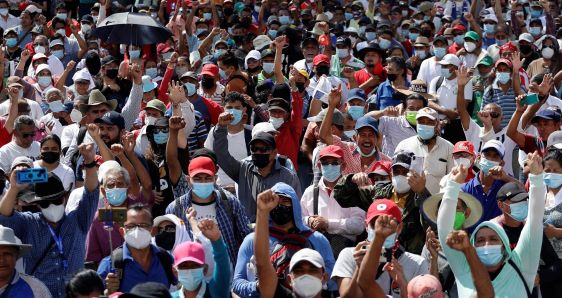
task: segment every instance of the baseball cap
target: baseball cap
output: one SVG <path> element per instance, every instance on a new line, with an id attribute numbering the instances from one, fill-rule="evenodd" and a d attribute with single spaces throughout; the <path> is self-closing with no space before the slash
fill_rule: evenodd
<path id="1" fill-rule="evenodd" d="M 378 122 L 373 117 L 366 115 L 357 119 L 355 126 L 355 130 L 358 130 L 365 127 L 369 127 L 372 128 L 378 135 Z"/>
<path id="2" fill-rule="evenodd" d="M 32 62 L 33 62 L 40 59 L 47 59 L 47 56 L 45 54 L 41 53 L 35 53 L 32 58 Z"/>
<path id="3" fill-rule="evenodd" d="M 343 126 L 344 124 L 344 117 L 342 113 L 340 111 L 336 109 L 333 114 L 332 119 L 332 124 L 337 125 Z M 323 109 L 315 116 L 309 117 L 306 119 L 310 122 L 313 122 L 318 123 L 323 121 L 327 112 L 327 109 Z"/>
<path id="4" fill-rule="evenodd" d="M 184 73 L 180 76 L 180 80 L 184 78 L 191 78 L 195 80 L 198 80 L 197 74 L 195 72 L 191 71 L 188 71 Z"/>
<path id="5" fill-rule="evenodd" d="M 534 116 L 531 121 L 532 124 L 535 123 L 540 119 L 552 120 L 559 121 L 561 117 L 560 113 L 554 109 L 548 108 L 538 111 Z"/>
<path id="6" fill-rule="evenodd" d="M 547 141 L 547 148 L 552 147 L 556 148 L 557 149 L 562 149 L 562 131 L 556 131 L 552 133 L 551 133 L 548 138 Z"/>
<path id="7" fill-rule="evenodd" d="M 505 154 L 505 148 L 503 144 L 499 141 L 494 139 L 495 140 L 490 140 L 486 142 L 483 146 L 481 150 L 481 152 L 483 152 L 489 149 L 494 149 L 503 159 L 503 157 Z"/>
<path id="8" fill-rule="evenodd" d="M 468 153 L 474 156 L 475 155 L 474 146 L 471 142 L 467 141 L 460 141 L 456 143 L 455 144 L 453 150 L 453 154 L 455 153 L 464 152 Z"/>
<path id="9" fill-rule="evenodd" d="M 365 92 L 360 88 L 354 88 L 350 90 L 349 90 L 347 99 L 346 101 L 348 102 L 354 99 L 359 99 L 364 102 L 366 101 L 366 99 Z"/>
<path id="10" fill-rule="evenodd" d="M 306 261 L 318 268 L 325 268 L 325 264 L 324 260 L 320 254 L 320 253 L 312 249 L 308 248 L 303 248 L 296 252 L 291 258 L 289 266 L 290 273 L 296 265 L 302 261 Z"/>
<path id="11" fill-rule="evenodd" d="M 414 46 L 429 46 L 429 39 L 427 37 L 423 36 L 418 36 L 415 41 Z"/>
<path id="12" fill-rule="evenodd" d="M 330 64 L 330 59 L 327 55 L 323 54 L 318 54 L 320 55 L 316 55 L 313 60 L 313 66 L 316 66 L 321 63 L 325 63 Z"/>
<path id="13" fill-rule="evenodd" d="M 207 75 L 213 77 L 217 77 L 215 76 L 219 73 L 219 69 L 217 65 L 213 64 L 207 64 L 203 66 L 201 73 L 201 75 Z"/>
<path id="14" fill-rule="evenodd" d="M 423 274 L 415 277 L 408 282 L 407 290 L 409 298 L 443 298 L 444 296 L 441 284 L 438 279 L 434 276 L 429 274 Z"/>
<path id="15" fill-rule="evenodd" d="M 171 50 L 171 47 L 166 43 L 159 43 L 157 47 L 157 53 L 160 54 L 167 52 Z"/>
<path id="16" fill-rule="evenodd" d="M 477 66 L 479 65 L 490 66 L 494 65 L 493 59 L 489 56 L 486 55 L 486 56 L 481 59 L 477 64 Z"/>
<path id="17" fill-rule="evenodd" d="M 271 134 L 263 132 L 260 132 L 253 136 L 252 139 L 249 144 L 251 145 L 257 141 L 261 141 L 269 145 L 273 148 L 276 148 L 276 143 L 274 138 Z"/>
<path id="18" fill-rule="evenodd" d="M 192 177 L 200 173 L 208 174 L 209 175 L 214 176 L 216 173 L 216 169 L 215 164 L 212 159 L 208 157 L 201 156 L 191 160 L 188 167 L 188 174 Z"/>
<path id="19" fill-rule="evenodd" d="M 461 66 L 460 65 L 460 59 L 454 54 L 446 54 L 442 59 L 442 60 L 438 62 L 441 65 L 453 65 L 457 67 Z"/>
<path id="20" fill-rule="evenodd" d="M 400 210 L 398 206 L 392 201 L 388 199 L 376 199 L 369 207 L 367 213 L 366 219 L 366 223 L 369 224 L 376 216 L 383 215 L 388 215 L 392 216 L 400 223 L 402 220 L 402 215 Z"/>
<path id="21" fill-rule="evenodd" d="M 487 21 L 492 21 L 496 23 L 497 25 L 498 21 L 498 20 L 495 14 L 488 14 L 484 16 L 484 22 Z"/>
<path id="22" fill-rule="evenodd" d="M 457 24 L 452 28 L 453 30 L 466 31 L 466 27 L 464 25 L 460 24 Z"/>
<path id="23" fill-rule="evenodd" d="M 152 99 L 154 100 L 151 100 L 146 104 L 145 109 L 150 108 L 152 108 L 161 111 L 162 113 L 166 113 L 166 105 L 161 101 L 157 99 Z"/>
<path id="24" fill-rule="evenodd" d="M 275 57 L 275 51 L 271 49 L 267 48 L 261 51 L 261 58 L 264 59 L 266 57 Z"/>
<path id="25" fill-rule="evenodd" d="M 23 166 L 27 166 L 28 168 L 32 168 L 33 166 L 33 159 L 32 161 L 29 157 L 23 156 L 18 156 L 12 161 L 10 169 L 12 170 L 18 166 L 23 165 Z"/>
<path id="26" fill-rule="evenodd" d="M 390 161 L 382 160 L 378 160 L 373 166 L 369 172 L 369 176 L 375 175 L 390 176 L 391 172 L 392 164 Z"/>
<path id="27" fill-rule="evenodd" d="M 441 42 L 446 45 L 448 44 L 447 38 L 443 35 L 440 35 L 436 37 L 432 42 L 433 45 L 435 45 L 435 43 L 440 41 Z"/>
<path id="28" fill-rule="evenodd" d="M 270 46 L 272 41 L 271 40 L 267 35 L 258 35 L 253 41 L 254 48 L 259 51 L 263 50 L 265 48 Z"/>
<path id="29" fill-rule="evenodd" d="M 116 292 L 108 297 L 114 298 L 116 297 L 123 298 L 170 298 L 172 297 L 168 288 L 164 284 L 156 282 L 147 282 L 143 283 L 140 283 L 135 286 L 127 293 L 116 296 L 111 296 L 120 292 Z"/>
<path id="30" fill-rule="evenodd" d="M 99 124 L 117 125 L 120 129 L 124 129 L 125 127 L 125 123 L 124 119 L 121 115 L 121 114 L 115 111 L 110 111 L 106 113 L 101 117 L 94 120 L 94 123 Z"/>
<path id="31" fill-rule="evenodd" d="M 438 119 L 438 114 L 434 109 L 427 107 L 425 107 L 417 111 L 416 120 L 422 118 L 422 117 L 426 117 L 432 120 L 434 120 Z"/>
<path id="32" fill-rule="evenodd" d="M 108 55 L 101 59 L 101 63 L 102 65 L 106 65 L 113 62 L 117 63 L 119 62 L 114 56 Z"/>
<path id="33" fill-rule="evenodd" d="M 533 44 L 534 40 L 533 36 L 529 33 L 523 33 L 519 35 L 518 41 L 526 41 Z"/>
<path id="34" fill-rule="evenodd" d="M 193 152 L 192 159 L 194 159 L 198 157 L 207 157 L 211 159 L 216 165 L 217 163 L 217 158 L 215 152 L 204 147 L 199 149 L 198 149 Z"/>
<path id="35" fill-rule="evenodd" d="M 281 110 L 286 112 L 290 112 L 290 108 L 289 103 L 285 100 L 281 98 L 274 98 L 270 100 L 269 100 L 267 104 L 268 106 L 268 110 Z"/>
<path id="36" fill-rule="evenodd" d="M 510 200 L 513 204 L 514 203 L 526 200 L 530 196 L 525 190 L 519 183 L 514 182 L 510 182 L 503 185 L 498 191 L 496 196 L 497 200 L 502 201 Z"/>
<path id="37" fill-rule="evenodd" d="M 343 151 L 341 148 L 341 147 L 334 145 L 329 145 L 320 150 L 319 155 L 319 159 L 321 159 L 325 157 L 329 157 L 340 158 L 340 160 L 343 156 Z"/>
<path id="38" fill-rule="evenodd" d="M 480 41 L 480 36 L 474 31 L 469 31 L 465 33 L 464 38 L 465 39 L 471 39 L 477 42 Z"/>
<path id="39" fill-rule="evenodd" d="M 261 132 L 266 133 L 273 134 L 271 133 L 276 133 L 278 132 L 270 122 L 260 122 L 253 126 L 251 134 L 252 138 Z"/>
<path id="40" fill-rule="evenodd" d="M 496 69 L 500 64 L 506 64 L 509 68 L 513 68 L 512 62 L 509 60 L 504 58 L 500 58 L 500 59 L 496 61 L 495 65 Z"/>
<path id="41" fill-rule="evenodd" d="M 413 153 L 408 151 L 401 150 L 401 151 L 396 152 L 392 159 L 392 167 L 397 166 L 401 166 L 407 169 L 410 169 Z"/>
<path id="42" fill-rule="evenodd" d="M 200 265 L 205 264 L 205 254 L 203 246 L 197 242 L 187 241 L 182 243 L 175 248 L 173 252 L 174 258 L 174 266 L 178 267 L 177 266 L 182 263 L 188 261 L 192 261 Z"/>

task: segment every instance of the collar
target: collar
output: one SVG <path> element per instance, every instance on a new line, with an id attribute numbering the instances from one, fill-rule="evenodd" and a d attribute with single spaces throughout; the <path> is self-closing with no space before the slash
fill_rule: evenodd
<path id="1" fill-rule="evenodd" d="M 201 285 L 197 294 L 196 298 L 203 298 L 205 293 L 206 293 L 206 287 L 207 287 L 205 279 L 203 279 L 201 283 Z M 184 288 L 182 285 L 179 291 L 179 297 L 181 298 L 185 298 L 184 292 Z"/>
<path id="2" fill-rule="evenodd" d="M 558 206 L 561 202 L 562 204 L 562 191 L 559 191 L 556 195 L 555 197 L 554 195 L 554 206 L 551 207 L 555 207 Z"/>
<path id="3" fill-rule="evenodd" d="M 128 246 L 125 242 L 123 246 L 122 245 L 123 254 L 123 258 L 124 260 L 127 259 L 134 261 L 134 259 L 130 253 Z M 152 255 L 156 255 L 159 251 L 159 250 L 155 245 L 151 244 L 149 244 L 152 254 Z"/>

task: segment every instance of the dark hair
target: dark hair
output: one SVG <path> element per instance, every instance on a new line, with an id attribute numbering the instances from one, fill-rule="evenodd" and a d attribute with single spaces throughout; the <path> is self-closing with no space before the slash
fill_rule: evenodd
<path id="1" fill-rule="evenodd" d="M 422 95 L 418 93 L 413 93 L 405 98 L 402 102 L 402 105 L 404 109 L 405 110 L 407 106 L 407 101 L 412 100 L 421 100 L 423 103 L 423 107 L 427 107 L 428 105 L 428 100 Z"/>
<path id="2" fill-rule="evenodd" d="M 78 295 L 86 296 L 90 294 L 95 291 L 97 291 L 102 295 L 104 291 L 104 286 L 103 281 L 96 271 L 89 269 L 85 269 L 75 274 L 72 278 L 66 285 L 66 297 L 73 298 L 78 297 Z"/>
<path id="3" fill-rule="evenodd" d="M 401 57 L 392 56 L 386 59 L 387 63 L 395 63 L 399 69 L 403 69 L 403 70 L 407 68 L 405 59 Z"/>
<path id="4" fill-rule="evenodd" d="M 40 147 L 42 147 L 44 143 L 50 140 L 54 141 L 58 146 L 60 151 L 62 148 L 62 146 L 60 138 L 55 134 L 47 134 L 40 142 Z"/>
<path id="5" fill-rule="evenodd" d="M 562 165 L 562 150 L 558 150 L 549 150 L 545 157 L 544 156 L 544 161 L 552 160 L 556 160 L 559 164 L 561 167 Z"/>
<path id="6" fill-rule="evenodd" d="M 233 52 L 234 51 L 229 50 L 226 52 L 218 58 L 217 62 L 219 62 L 219 61 L 226 66 L 231 66 L 238 70 L 239 68 L 238 60 L 237 59 Z"/>
<path id="7" fill-rule="evenodd" d="M 380 35 L 387 34 L 393 37 L 395 36 L 394 32 L 392 30 L 388 29 L 382 29 L 384 30 L 380 30 L 379 33 Z"/>
<path id="8" fill-rule="evenodd" d="M 27 115 L 21 115 L 16 118 L 14 124 L 14 130 L 19 132 L 23 124 L 24 125 L 31 126 L 35 126 L 35 124 L 34 119 Z"/>
<path id="9" fill-rule="evenodd" d="M 142 203 L 135 203 L 133 204 L 128 206 L 128 211 L 133 210 L 137 212 L 143 212 L 147 213 L 150 217 L 152 223 L 152 215 L 151 210 L 146 207 L 148 206 Z"/>
<path id="10" fill-rule="evenodd" d="M 56 24 L 59 23 L 63 23 L 61 24 L 66 25 L 65 21 L 61 19 L 57 18 L 53 18 L 51 26 L 54 30 Z"/>
<path id="11" fill-rule="evenodd" d="M 426 24 L 430 26 L 432 30 L 435 30 L 436 28 L 435 24 L 431 21 L 422 21 L 422 24 L 421 22 L 420 27 L 421 29 L 421 25 L 425 24 Z"/>
<path id="12" fill-rule="evenodd" d="M 234 91 L 227 94 L 224 100 L 224 104 L 231 102 L 234 102 L 238 101 L 242 103 L 242 105 L 245 105 L 245 101 L 243 95 L 238 92 Z"/>
<path id="13" fill-rule="evenodd" d="M 272 94 L 272 98 L 281 98 L 285 100 L 286 102 L 291 103 L 291 91 L 289 85 L 285 83 L 280 83 L 282 84 L 275 84 L 272 89 L 271 96 Z"/>

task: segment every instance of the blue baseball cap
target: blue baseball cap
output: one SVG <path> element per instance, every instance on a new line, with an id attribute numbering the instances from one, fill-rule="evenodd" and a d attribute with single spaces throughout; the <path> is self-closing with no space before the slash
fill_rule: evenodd
<path id="1" fill-rule="evenodd" d="M 547 108 L 537 112 L 535 116 L 532 119 L 531 124 L 536 123 L 539 119 L 552 120 L 559 121 L 561 117 L 560 113 L 554 109 L 548 108 Z"/>
<path id="2" fill-rule="evenodd" d="M 365 127 L 369 127 L 372 128 L 378 135 L 378 123 L 373 117 L 369 116 L 363 116 L 358 119 L 357 120 L 355 126 L 355 130 L 358 130 Z"/>
<path id="3" fill-rule="evenodd" d="M 360 88 L 356 88 L 349 90 L 348 95 L 346 102 L 348 102 L 354 99 L 359 99 L 364 102 L 366 101 L 366 96 L 364 91 Z"/>
<path id="4" fill-rule="evenodd" d="M 101 117 L 94 120 L 94 123 L 98 124 L 102 124 L 113 125 L 118 126 L 120 129 L 124 129 L 125 125 L 124 119 L 121 115 L 120 113 L 114 111 L 110 111 L 106 113 Z"/>
<path id="5" fill-rule="evenodd" d="M 74 103 L 70 102 L 64 104 L 64 108 L 63 111 L 67 113 L 71 113 L 74 107 Z"/>

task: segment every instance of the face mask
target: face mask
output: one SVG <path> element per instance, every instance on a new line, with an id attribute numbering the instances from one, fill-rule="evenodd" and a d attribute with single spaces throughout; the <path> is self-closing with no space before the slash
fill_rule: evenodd
<path id="1" fill-rule="evenodd" d="M 306 88 L 305 83 L 303 82 L 296 82 L 295 84 L 300 93 L 304 92 Z"/>
<path id="2" fill-rule="evenodd" d="M 17 38 L 7 38 L 6 41 L 6 45 L 9 47 L 15 47 L 17 44 Z"/>
<path id="3" fill-rule="evenodd" d="M 353 18 L 353 14 L 348 12 L 345 12 L 344 15 L 346 20 L 348 21 L 352 19 Z"/>
<path id="4" fill-rule="evenodd" d="M 524 54 L 529 54 L 532 50 L 532 49 L 531 45 L 521 44 L 519 45 L 520 51 Z"/>
<path id="5" fill-rule="evenodd" d="M 392 179 L 392 184 L 394 188 L 395 192 L 400 194 L 408 192 L 410 190 L 410 186 L 407 180 L 407 177 L 402 175 L 397 175 L 399 176 L 393 176 Z"/>
<path id="6" fill-rule="evenodd" d="M 66 30 L 63 28 L 56 30 L 56 33 L 64 37 L 65 35 L 66 37 Z"/>
<path id="7" fill-rule="evenodd" d="M 145 74 L 149 76 L 153 79 L 154 78 L 158 75 L 157 70 L 157 68 L 146 68 L 145 70 Z"/>
<path id="8" fill-rule="evenodd" d="M 398 76 L 397 74 L 393 74 L 387 73 L 387 79 L 391 82 L 395 81 L 396 80 Z"/>
<path id="9" fill-rule="evenodd" d="M 355 130 L 348 130 L 343 132 L 345 133 L 344 134 L 350 139 L 352 139 L 355 134 Z"/>
<path id="10" fill-rule="evenodd" d="M 418 36 L 419 38 L 419 33 L 414 33 L 410 32 L 408 35 L 408 36 L 411 41 L 415 41 L 417 38 Z"/>
<path id="11" fill-rule="evenodd" d="M 329 182 L 335 182 L 341 175 L 341 165 L 322 165 L 321 168 L 323 178 Z"/>
<path id="12" fill-rule="evenodd" d="M 65 108 L 65 107 L 60 100 L 55 100 L 57 101 L 50 102 L 49 105 L 49 109 L 53 112 L 60 112 L 64 110 Z"/>
<path id="13" fill-rule="evenodd" d="M 553 49 L 549 47 L 546 47 L 541 50 L 542 57 L 546 59 L 550 59 L 552 58 L 554 54 L 554 50 Z"/>
<path id="14" fill-rule="evenodd" d="M 365 37 L 367 40 L 368 41 L 374 41 L 372 40 L 376 39 L 376 33 L 371 31 L 365 33 Z"/>
<path id="15" fill-rule="evenodd" d="M 64 51 L 62 50 L 55 50 L 51 52 L 52 54 L 60 60 L 61 59 L 64 57 Z"/>
<path id="16" fill-rule="evenodd" d="M 328 65 L 320 65 L 316 66 L 316 73 L 318 76 L 327 75 L 329 74 L 330 68 Z"/>
<path id="17" fill-rule="evenodd" d="M 543 177 L 546 185 L 549 188 L 554 189 L 559 188 L 562 184 L 562 174 L 558 173 L 545 173 Z"/>
<path id="18" fill-rule="evenodd" d="M 274 69 L 274 63 L 264 62 L 262 67 L 264 72 L 268 74 L 269 74 L 273 73 Z"/>
<path id="19" fill-rule="evenodd" d="M 396 240 L 396 233 L 393 233 L 386 238 L 383 244 L 383 248 L 389 249 L 393 247 L 394 247 Z M 369 242 L 373 242 L 375 238 L 375 233 L 373 229 L 369 227 L 367 228 L 368 236 L 367 234 L 367 239 Z"/>
<path id="20" fill-rule="evenodd" d="M 351 116 L 354 119 L 352 120 L 356 120 L 358 119 L 364 115 L 364 107 L 362 106 L 349 106 L 347 110 L 347 111 Z"/>
<path id="21" fill-rule="evenodd" d="M 272 210 L 271 209 L 270 215 L 273 222 L 277 225 L 281 226 L 286 224 L 293 220 L 293 212 L 292 207 L 290 207 L 282 205 L 279 205 Z"/>
<path id="22" fill-rule="evenodd" d="M 408 122 L 409 123 L 414 126 L 417 124 L 416 115 L 417 117 L 417 111 L 406 111 L 405 116 L 405 117 Z"/>
<path id="23" fill-rule="evenodd" d="M 476 49 L 476 44 L 472 42 L 465 42 L 464 44 L 464 48 L 465 48 L 467 52 L 471 53 L 472 52 Z"/>
<path id="24" fill-rule="evenodd" d="M 193 291 L 197 289 L 201 284 L 203 280 L 204 276 L 204 268 L 195 268 L 197 269 L 178 270 L 178 280 L 182 285 L 183 287 L 189 291 Z"/>
<path id="25" fill-rule="evenodd" d="M 456 167 L 457 166 L 463 165 L 465 169 L 469 169 L 470 168 L 472 164 L 470 159 L 468 158 L 458 158 L 453 160 Z"/>
<path id="26" fill-rule="evenodd" d="M 350 36 L 349 38 L 352 44 L 353 47 L 356 43 L 357 41 L 357 38 L 353 36 Z"/>
<path id="27" fill-rule="evenodd" d="M 426 125 L 420 124 L 418 125 L 417 126 L 417 133 L 419 137 L 423 140 L 428 140 L 434 137 L 435 133 L 435 127 L 430 125 Z"/>
<path id="28" fill-rule="evenodd" d="M 38 79 L 38 84 L 43 87 L 47 87 L 47 86 L 51 85 L 52 80 L 50 76 L 39 76 Z"/>
<path id="29" fill-rule="evenodd" d="M 491 267 L 497 265 L 501 260 L 503 256 L 502 253 L 502 245 L 485 245 L 487 246 L 476 247 L 476 251 L 478 256 L 483 264 L 487 267 Z"/>
<path id="30" fill-rule="evenodd" d="M 422 51 L 414 50 L 415 54 L 415 56 L 418 56 L 421 60 L 425 59 L 427 55 L 425 51 Z"/>
<path id="31" fill-rule="evenodd" d="M 513 203 L 509 205 L 511 210 L 509 214 L 509 216 L 515 220 L 520 222 L 524 221 L 527 217 L 528 213 L 528 201 L 525 201 L 521 202 Z"/>
<path id="32" fill-rule="evenodd" d="M 159 145 L 161 145 L 167 143 L 168 137 L 169 134 L 164 132 L 158 132 L 153 135 L 155 143 Z"/>
<path id="33" fill-rule="evenodd" d="M 184 84 L 185 88 L 186 86 L 187 94 L 189 97 L 194 95 L 196 93 L 196 89 L 195 84 L 189 83 L 190 82 Z"/>
<path id="34" fill-rule="evenodd" d="M 381 49 L 385 50 L 389 49 L 391 45 L 391 41 L 387 39 L 381 38 L 379 40 L 379 45 Z"/>
<path id="35" fill-rule="evenodd" d="M 156 245 L 166 250 L 170 251 L 173 249 L 175 242 L 175 232 L 168 232 L 164 231 L 155 236 L 155 241 Z"/>
<path id="36" fill-rule="evenodd" d="M 542 10 L 531 10 L 530 12 L 531 18 L 539 18 L 542 14 Z"/>
<path id="37" fill-rule="evenodd" d="M 180 76 L 189 70 L 185 67 L 176 67 L 175 71 L 178 76 Z"/>
<path id="38" fill-rule="evenodd" d="M 0 15 L 5 16 L 7 16 L 9 12 L 10 11 L 6 8 L 1 8 L 0 11 Z"/>
<path id="39" fill-rule="evenodd" d="M 149 246 L 151 239 L 151 235 L 149 231 L 145 229 L 138 227 L 134 228 L 134 229 L 127 231 L 124 237 L 124 239 L 127 245 L 133 248 L 138 249 L 143 249 Z"/>
<path id="40" fill-rule="evenodd" d="M 130 58 L 135 59 L 139 58 L 140 56 L 140 50 L 129 50 L 129 54 Z"/>
<path id="41" fill-rule="evenodd" d="M 481 159 L 479 163 L 480 168 L 483 172 L 485 176 L 488 176 L 489 172 L 490 169 L 496 166 L 499 166 L 500 162 L 490 161 L 483 157 L 481 157 Z"/>
<path id="42" fill-rule="evenodd" d="M 407 10 L 402 10 L 401 13 L 402 17 L 407 17 L 409 15 L 409 11 Z"/>
<path id="43" fill-rule="evenodd" d="M 431 38 L 432 34 L 431 30 L 422 30 L 421 33 L 422 36 L 429 38 Z"/>
<path id="44" fill-rule="evenodd" d="M 45 47 L 41 46 L 38 46 L 34 47 L 35 54 L 36 53 L 40 53 L 44 54 L 45 52 Z"/>
<path id="45" fill-rule="evenodd" d="M 85 34 L 89 34 L 91 31 L 91 25 L 87 24 L 81 24 L 81 31 Z"/>
<path id="46" fill-rule="evenodd" d="M 120 206 L 124 203 L 127 198 L 127 194 L 128 188 L 114 188 L 110 189 L 105 189 L 106 194 L 106 198 L 109 204 L 113 206 Z"/>
<path id="47" fill-rule="evenodd" d="M 58 152 L 45 152 L 41 153 L 41 158 L 45 163 L 49 164 L 53 164 L 59 161 L 60 157 L 60 153 Z"/>
<path id="48" fill-rule="evenodd" d="M 460 230 L 462 227 L 466 219 L 465 216 L 464 212 L 460 211 L 457 211 L 455 214 L 454 227 L 453 225 L 454 230 Z"/>
<path id="49" fill-rule="evenodd" d="M 297 297 L 308 298 L 312 298 L 318 295 L 322 289 L 323 285 L 321 280 L 313 276 L 308 274 L 304 274 L 296 278 L 292 282 L 292 288 L 295 293 Z"/>
<path id="50" fill-rule="evenodd" d="M 440 72 L 441 76 L 445 78 L 445 79 L 449 79 L 451 77 L 452 73 L 448 68 L 442 67 L 441 66 Z"/>
<path id="51" fill-rule="evenodd" d="M 284 122 L 285 122 L 283 118 L 270 117 L 269 121 L 273 126 L 275 129 L 279 129 Z"/>
<path id="52" fill-rule="evenodd" d="M 64 204 L 57 205 L 51 204 L 46 208 L 40 208 L 41 210 L 42 215 L 50 222 L 56 223 L 57 222 L 61 220 L 64 215 L 65 211 L 65 207 Z"/>
<path id="53" fill-rule="evenodd" d="M 62 20 L 66 20 L 67 16 L 67 13 L 58 13 L 57 12 L 56 17 Z"/>
<path id="54" fill-rule="evenodd" d="M 227 52 L 226 51 L 225 49 L 215 49 L 215 51 L 213 55 L 215 59 L 217 59 L 223 55 L 223 54 Z"/>
<path id="55" fill-rule="evenodd" d="M 268 154 L 252 154 L 252 160 L 254 164 L 255 165 L 259 168 L 263 168 L 267 166 L 269 164 L 270 160 L 269 161 L 270 155 Z"/>
<path id="56" fill-rule="evenodd" d="M 213 192 L 215 188 L 214 183 L 212 182 L 207 182 L 203 183 L 193 182 L 192 185 L 193 192 L 200 198 L 202 199 L 206 199 L 210 197 Z"/>
<path id="57" fill-rule="evenodd" d="M 464 43 L 464 36 L 462 35 L 458 35 L 454 37 L 454 42 L 458 44 L 459 45 L 463 45 Z"/>
<path id="58" fill-rule="evenodd" d="M 273 39 L 276 38 L 278 30 L 272 29 L 271 28 L 268 32 L 269 36 Z"/>
<path id="59" fill-rule="evenodd" d="M 221 78 L 221 79 L 225 80 L 229 77 L 228 76 L 224 70 L 219 68 L 219 74 Z"/>
<path id="60" fill-rule="evenodd" d="M 349 51 L 348 49 L 344 49 L 336 48 L 336 54 L 337 54 L 339 58 L 345 58 L 349 56 Z"/>
<path id="61" fill-rule="evenodd" d="M 73 122 L 77 123 L 81 121 L 82 117 L 83 117 L 81 112 L 79 110 L 73 109 L 70 114 L 70 117 Z"/>
<path id="62" fill-rule="evenodd" d="M 237 109 L 226 109 L 226 111 L 234 116 L 234 120 L 232 120 L 230 124 L 232 125 L 236 125 L 237 124 L 241 121 L 242 117 L 242 111 Z"/>
<path id="63" fill-rule="evenodd" d="M 94 24 L 96 24 L 98 19 L 98 16 L 92 16 Z"/>
<path id="64" fill-rule="evenodd" d="M 118 69 L 106 69 L 106 75 L 109 79 L 113 79 L 117 78 L 118 73 Z"/>
<path id="65" fill-rule="evenodd" d="M 288 16 L 281 16 L 279 17 L 279 21 L 282 25 L 286 25 L 290 23 L 290 17 Z"/>
<path id="66" fill-rule="evenodd" d="M 206 31 L 208 29 L 204 28 L 197 28 L 195 34 L 195 36 L 197 36 Z"/>
<path id="67" fill-rule="evenodd" d="M 203 13 L 203 18 L 206 22 L 207 21 L 211 20 L 212 16 L 212 13 Z"/>
<path id="68" fill-rule="evenodd" d="M 536 37 L 540 35 L 542 30 L 542 27 L 531 27 L 529 31 L 529 34 L 530 32 L 532 36 Z"/>
<path id="69" fill-rule="evenodd" d="M 440 59 L 441 59 L 445 56 L 447 52 L 446 48 L 438 47 L 434 47 L 436 48 L 433 48 L 435 56 Z"/>
<path id="70" fill-rule="evenodd" d="M 144 121 L 145 125 L 150 126 L 148 125 L 153 125 L 155 122 L 157 118 L 152 116 L 147 116 Z"/>
<path id="71" fill-rule="evenodd" d="M 496 76 L 497 80 L 502 84 L 506 84 L 510 80 L 511 76 L 511 73 L 507 72 L 498 72 Z"/>
<path id="72" fill-rule="evenodd" d="M 496 32 L 495 27 L 495 25 L 491 24 L 484 24 L 484 32 L 490 34 L 494 34 Z"/>

